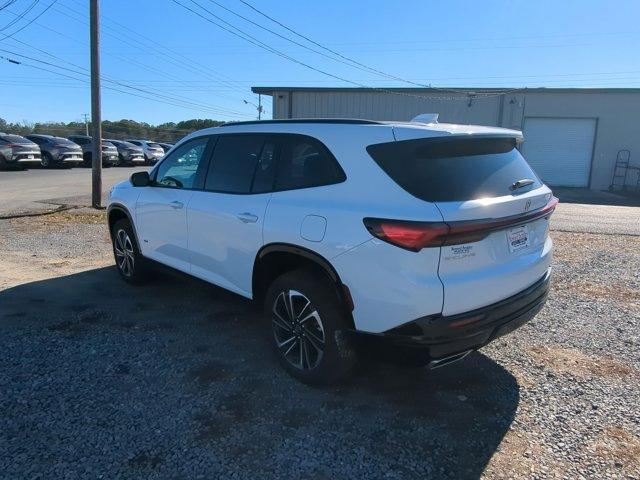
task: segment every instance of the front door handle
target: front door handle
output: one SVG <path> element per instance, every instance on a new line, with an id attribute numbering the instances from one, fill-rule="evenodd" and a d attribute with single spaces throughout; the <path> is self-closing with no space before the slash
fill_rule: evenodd
<path id="1" fill-rule="evenodd" d="M 184 205 L 182 202 L 178 201 L 174 201 L 170 203 L 170 206 L 175 209 L 181 209 L 185 206 Z"/>
<path id="2" fill-rule="evenodd" d="M 237 218 L 244 223 L 253 223 L 257 222 L 258 218 L 258 216 L 252 214 L 247 212 L 237 214 Z"/>

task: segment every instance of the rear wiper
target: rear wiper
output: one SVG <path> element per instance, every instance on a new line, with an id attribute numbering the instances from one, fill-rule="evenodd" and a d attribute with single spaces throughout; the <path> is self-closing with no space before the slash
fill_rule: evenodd
<path id="1" fill-rule="evenodd" d="M 509 187 L 511 191 L 512 191 L 531 185 L 535 183 L 535 180 L 529 179 L 522 179 L 515 182 Z"/>

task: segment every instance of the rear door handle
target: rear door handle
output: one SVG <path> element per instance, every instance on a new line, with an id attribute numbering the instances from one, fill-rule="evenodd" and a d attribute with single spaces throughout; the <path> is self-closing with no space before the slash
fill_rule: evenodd
<path id="1" fill-rule="evenodd" d="M 184 205 L 182 202 L 178 201 L 174 201 L 170 203 L 170 206 L 175 209 L 181 209 L 185 206 Z"/>
<path id="2" fill-rule="evenodd" d="M 244 223 L 253 223 L 257 222 L 258 218 L 258 216 L 252 214 L 247 212 L 237 214 L 237 218 Z"/>

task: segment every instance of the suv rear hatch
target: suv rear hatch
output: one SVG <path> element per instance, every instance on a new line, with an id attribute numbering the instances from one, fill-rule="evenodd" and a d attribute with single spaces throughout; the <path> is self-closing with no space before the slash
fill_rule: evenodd
<path id="1" fill-rule="evenodd" d="M 453 135 L 411 139 L 369 146 L 367 150 L 382 169 L 402 188 L 419 199 L 435 204 L 442 214 L 443 224 L 428 226 L 431 235 L 424 247 L 441 247 L 438 273 L 444 288 L 443 315 L 453 315 L 483 307 L 512 296 L 532 285 L 547 274 L 551 260 L 551 242 L 548 236 L 549 218 L 557 201 L 539 179 L 516 148 L 520 139 L 518 131 L 509 134 Z"/>

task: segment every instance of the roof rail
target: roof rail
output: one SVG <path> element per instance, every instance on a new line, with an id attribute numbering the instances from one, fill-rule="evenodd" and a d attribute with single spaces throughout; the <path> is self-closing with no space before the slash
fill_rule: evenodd
<path id="1" fill-rule="evenodd" d="M 268 120 L 241 121 L 235 122 L 230 122 L 220 125 L 220 127 L 239 125 L 273 124 L 286 124 L 290 123 L 315 124 L 371 124 L 380 125 L 385 123 L 378 121 L 361 119 L 329 118 L 306 119 L 290 119 Z"/>

